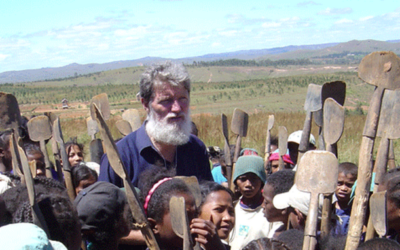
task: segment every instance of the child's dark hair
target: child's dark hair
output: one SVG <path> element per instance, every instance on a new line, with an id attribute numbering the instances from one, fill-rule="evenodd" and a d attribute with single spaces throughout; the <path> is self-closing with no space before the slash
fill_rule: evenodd
<path id="1" fill-rule="evenodd" d="M 98 179 L 98 175 L 96 171 L 81 163 L 82 164 L 79 164 L 71 170 L 71 175 L 74 187 L 78 187 L 80 182 L 80 181 L 89 179 L 92 175 L 95 179 L 96 182 Z"/>
<path id="2" fill-rule="evenodd" d="M 12 134 L 12 130 L 7 130 L 3 131 L 0 131 L 0 148 L 4 148 L 2 149 L 7 150 L 9 149 L 9 141 L 11 137 L 9 136 Z"/>
<path id="3" fill-rule="evenodd" d="M 78 146 L 78 147 L 81 151 L 83 153 L 84 148 L 83 144 L 81 144 L 77 142 L 77 138 L 76 137 L 72 138 L 67 142 L 65 144 L 65 148 L 68 156 L 70 153 L 73 145 L 74 146 Z"/>
<path id="4" fill-rule="evenodd" d="M 380 249 L 395 250 L 400 249 L 400 244 L 393 240 L 385 238 L 374 238 L 372 239 L 367 241 L 361 244 L 360 245 L 357 249 L 362 250 L 371 250 Z"/>
<path id="5" fill-rule="evenodd" d="M 198 208 L 198 212 L 200 212 L 204 203 L 206 200 L 208 195 L 214 192 L 220 191 L 224 191 L 228 193 L 231 197 L 233 201 L 234 198 L 234 195 L 232 191 L 229 189 L 215 182 L 211 181 L 203 181 L 200 183 L 200 187 L 202 199 L 200 204 Z"/>
<path id="6" fill-rule="evenodd" d="M 304 232 L 299 230 L 294 229 L 290 229 L 281 233 L 277 238 L 277 240 L 281 241 L 283 243 L 287 246 L 292 250 L 301 250 L 303 246 Z"/>
<path id="7" fill-rule="evenodd" d="M 168 170 L 155 166 L 154 166 L 144 171 L 140 176 L 138 186 L 141 191 L 140 194 L 142 205 L 144 205 L 146 197 L 154 185 L 159 181 L 170 176 L 172 179 L 167 181 L 163 183 L 154 191 L 148 204 L 147 211 L 147 217 L 152 218 L 157 222 L 161 222 L 165 213 L 169 211 L 169 204 L 170 198 L 174 195 L 185 193 L 192 194 L 184 181 L 176 178 L 172 178 L 175 171 Z"/>
<path id="8" fill-rule="evenodd" d="M 271 175 L 267 176 L 266 183 L 274 188 L 274 194 L 276 195 L 282 193 L 288 192 L 290 190 L 294 183 L 295 172 L 291 170 L 283 170 L 276 172 Z"/>
<path id="9" fill-rule="evenodd" d="M 339 173 L 343 173 L 345 176 L 349 174 L 350 174 L 354 177 L 357 178 L 358 172 L 358 168 L 356 164 L 349 162 L 344 162 L 339 164 Z"/>
<path id="10" fill-rule="evenodd" d="M 274 239 L 264 238 L 258 238 L 260 239 L 250 241 L 242 250 L 293 250 L 287 246 L 282 242 L 278 240 Z"/>
<path id="11" fill-rule="evenodd" d="M 278 142 L 278 137 L 276 136 L 271 136 L 270 143 L 270 145 L 274 145 L 278 146 L 279 145 Z"/>

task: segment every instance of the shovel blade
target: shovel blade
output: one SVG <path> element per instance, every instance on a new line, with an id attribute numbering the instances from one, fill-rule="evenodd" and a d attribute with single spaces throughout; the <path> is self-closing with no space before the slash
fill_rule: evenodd
<path id="1" fill-rule="evenodd" d="M 17 129 L 21 122 L 21 117 L 19 108 L 18 103 L 16 99 L 13 95 L 0 92 L 0 131 L 12 128 Z"/>
<path id="2" fill-rule="evenodd" d="M 246 137 L 247 136 L 248 122 L 248 114 L 245 112 L 237 108 L 235 108 L 233 115 L 231 124 L 231 128 L 232 132 L 242 137 Z"/>
<path id="3" fill-rule="evenodd" d="M 387 221 L 386 210 L 387 212 L 386 203 L 387 205 L 386 200 L 387 199 L 386 195 L 386 191 L 382 191 L 384 192 L 377 192 L 373 194 L 370 198 L 370 214 L 373 226 L 380 237 L 385 236 L 387 233 Z"/>
<path id="4" fill-rule="evenodd" d="M 382 101 L 380 113 L 378 126 L 377 131 L 377 137 L 381 137 L 385 136 L 385 134 L 389 126 L 389 124 L 391 120 L 392 115 L 396 115 L 392 110 L 396 101 L 396 96 L 397 98 L 395 91 L 391 90 L 385 90 L 384 95 Z"/>
<path id="5" fill-rule="evenodd" d="M 131 133 L 132 131 L 132 130 L 131 126 L 129 122 L 125 120 L 118 120 L 115 124 L 120 133 L 125 136 Z"/>
<path id="6" fill-rule="evenodd" d="M 285 126 L 279 126 L 279 139 L 278 143 L 279 153 L 280 157 L 281 157 L 287 153 L 287 148 L 288 132 Z"/>
<path id="7" fill-rule="evenodd" d="M 90 142 L 90 153 L 91 161 L 95 162 L 99 164 L 100 164 L 102 155 L 104 154 L 104 151 L 101 139 L 95 139 Z"/>
<path id="8" fill-rule="evenodd" d="M 308 86 L 307 94 L 304 106 L 304 110 L 311 112 L 314 112 L 319 110 L 322 109 L 321 93 L 322 87 L 322 86 L 311 83 Z"/>
<path id="9" fill-rule="evenodd" d="M 341 81 L 332 81 L 334 82 L 330 82 L 323 84 L 321 92 L 322 104 L 324 104 L 324 103 L 327 98 L 331 98 L 341 105 L 343 105 L 345 101 L 346 91 L 346 86 L 345 82 Z"/>
<path id="10" fill-rule="evenodd" d="M 129 122 L 132 131 L 134 131 L 141 127 L 141 121 L 139 113 L 140 112 L 136 109 L 127 109 L 129 110 L 125 110 L 122 114 L 122 119 Z"/>
<path id="11" fill-rule="evenodd" d="M 227 118 L 225 114 L 221 114 L 222 128 L 225 141 L 224 146 L 224 154 L 225 164 L 228 166 L 232 166 L 232 159 L 230 150 L 229 139 L 229 133 L 228 129 Z"/>
<path id="12" fill-rule="evenodd" d="M 326 195 L 331 194 L 336 190 L 338 174 L 338 161 L 335 155 L 326 151 L 314 150 L 306 152 L 300 160 L 296 174 L 295 178 L 295 182 L 297 187 L 300 191 L 304 191 L 312 193 L 318 193 Z"/>
<path id="13" fill-rule="evenodd" d="M 93 136 L 97 133 L 99 132 L 99 130 L 96 120 L 92 119 L 92 117 L 88 117 L 86 120 L 87 126 L 88 135 L 92 137 Z"/>
<path id="14" fill-rule="evenodd" d="M 394 97 L 395 101 L 393 108 L 391 112 L 390 124 L 387 129 L 387 135 L 388 139 L 394 140 L 395 139 L 399 139 L 400 137 L 400 131 L 398 128 L 398 127 L 400 123 L 400 90 L 396 90 L 395 92 L 394 90 L 395 99 Z M 387 91 L 387 89 L 385 92 L 385 96 Z"/>
<path id="15" fill-rule="evenodd" d="M 269 115 L 268 120 L 268 128 L 266 129 L 271 130 L 273 128 L 274 124 L 274 115 Z"/>
<path id="16" fill-rule="evenodd" d="M 201 203 L 202 199 L 201 192 L 198 180 L 195 176 L 186 177 L 184 176 L 177 176 L 173 178 L 177 178 L 183 180 L 193 195 L 195 199 L 196 206 L 199 207 Z"/>
<path id="17" fill-rule="evenodd" d="M 110 109 L 108 99 L 108 97 L 106 93 L 102 93 L 93 97 L 91 100 L 91 107 L 90 111 L 92 119 L 95 120 L 96 120 L 95 113 L 95 111 L 92 104 L 96 104 L 97 107 L 100 111 L 102 115 L 104 120 L 108 120 L 110 117 Z"/>
<path id="18" fill-rule="evenodd" d="M 30 119 L 27 125 L 30 138 L 33 141 L 43 141 L 49 139 L 52 135 L 52 131 L 50 121 L 48 117 L 47 116 L 41 115 Z"/>
<path id="19" fill-rule="evenodd" d="M 376 86 L 386 89 L 390 89 L 392 90 L 400 87 L 400 58 L 394 53 L 390 51 L 377 51 L 379 52 L 374 52 L 366 56 L 362 59 L 358 68 L 358 75 L 361 79 L 370 84 Z"/>
<path id="20" fill-rule="evenodd" d="M 325 100 L 325 102 L 323 111 L 324 115 L 324 123 L 323 121 L 324 128 L 323 130 L 324 132 L 325 143 L 332 145 L 338 142 L 343 133 L 344 125 L 345 112 L 344 107 L 337 102 L 333 98 L 329 98 Z"/>
<path id="21" fill-rule="evenodd" d="M 169 203 L 170 208 L 170 212 L 171 222 L 172 228 L 176 235 L 184 239 L 184 249 L 192 249 L 192 242 L 190 232 L 188 219 L 186 211 L 185 201 L 183 197 L 180 197 L 172 196 Z"/>

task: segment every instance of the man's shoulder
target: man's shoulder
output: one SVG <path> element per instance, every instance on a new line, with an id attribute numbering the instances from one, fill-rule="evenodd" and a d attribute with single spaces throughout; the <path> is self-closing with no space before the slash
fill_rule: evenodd
<path id="1" fill-rule="evenodd" d="M 206 148 L 204 143 L 196 136 L 194 135 L 190 135 L 189 142 L 186 144 L 189 145 L 192 147 L 204 148 L 204 149 Z"/>

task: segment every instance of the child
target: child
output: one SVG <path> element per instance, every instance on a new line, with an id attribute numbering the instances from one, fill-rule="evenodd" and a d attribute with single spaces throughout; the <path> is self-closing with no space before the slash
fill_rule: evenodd
<path id="1" fill-rule="evenodd" d="M 83 156 L 83 145 L 78 143 L 77 144 L 76 138 L 74 139 L 69 141 L 65 144 L 65 148 L 68 156 L 69 162 L 71 167 L 73 167 L 80 163 L 84 159 Z"/>
<path id="2" fill-rule="evenodd" d="M 352 163 L 348 162 L 343 163 L 339 164 L 339 170 L 337 186 L 335 193 L 337 200 L 335 204 L 336 211 L 336 215 L 341 218 L 342 224 L 337 220 L 337 224 L 334 235 L 346 235 L 348 230 L 349 221 L 350 217 L 350 213 L 352 208 L 352 203 L 350 203 L 350 197 L 352 188 L 357 178 L 358 169 L 356 165 Z"/>
<path id="3" fill-rule="evenodd" d="M 265 218 L 270 222 L 281 222 L 284 224 L 274 232 L 274 238 L 276 238 L 281 232 L 285 231 L 287 227 L 288 217 L 289 213 L 288 213 L 287 209 L 277 209 L 273 204 L 273 199 L 276 195 L 287 192 L 290 190 L 294 183 L 295 172 L 291 170 L 283 170 L 275 173 L 267 177 L 266 182 L 264 186 L 263 192 L 263 196 L 264 200 L 262 204 Z"/>
<path id="4" fill-rule="evenodd" d="M 71 171 L 72 179 L 75 190 L 76 196 L 83 189 L 93 184 L 98 181 L 98 176 L 96 171 L 90 168 L 83 163 L 81 163 L 77 166 L 71 169 Z"/>
<path id="5" fill-rule="evenodd" d="M 206 181 L 201 184 L 200 186 L 202 197 L 202 201 L 199 207 L 199 218 L 206 220 L 210 220 L 210 217 L 215 225 L 219 238 L 224 240 L 228 238 L 230 232 L 234 226 L 235 220 L 235 214 L 233 204 L 233 195 L 232 191 L 214 182 Z M 230 249 L 226 242 L 223 241 L 226 249 Z"/>
<path id="6" fill-rule="evenodd" d="M 230 245 L 232 250 L 241 249 L 253 240 L 265 237 L 271 238 L 273 231 L 283 223 L 272 224 L 264 218 L 262 207 L 263 198 L 262 193 L 262 189 L 266 179 L 266 175 L 264 169 L 264 162 L 261 157 L 253 155 L 246 155 L 238 158 L 233 176 L 235 186 L 242 195 L 235 206 L 236 224 L 230 236 Z"/>
<path id="7" fill-rule="evenodd" d="M 187 186 L 182 180 L 176 178 L 172 178 L 169 173 L 158 168 L 152 168 L 142 173 L 140 179 L 139 186 L 144 209 L 156 238 L 157 242 L 161 249 L 169 250 L 178 249 L 182 249 L 183 244 L 183 240 L 175 234 L 172 228 L 169 207 L 169 201 L 172 196 L 183 197 L 185 200 L 186 209 L 192 234 L 197 235 L 194 240 L 201 244 L 205 250 L 217 249 L 220 250 L 225 250 L 220 239 L 217 234 L 215 225 L 210 221 L 197 218 L 197 210 L 194 197 Z M 153 170 L 159 170 L 156 172 Z"/>
<path id="8" fill-rule="evenodd" d="M 278 171 L 279 169 L 279 153 L 272 153 L 270 157 L 269 158 L 269 168 L 270 166 L 268 173 L 271 174 L 272 174 Z M 290 158 L 291 157 L 287 154 L 286 154 L 282 156 L 284 163 L 284 169 L 292 169 L 294 164 Z"/>

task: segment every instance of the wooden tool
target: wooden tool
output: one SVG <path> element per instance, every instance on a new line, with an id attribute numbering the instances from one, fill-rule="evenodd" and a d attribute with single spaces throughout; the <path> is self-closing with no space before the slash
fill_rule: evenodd
<path id="1" fill-rule="evenodd" d="M 274 120 L 274 115 L 269 115 L 268 120 L 267 132 L 266 139 L 265 148 L 264 165 L 265 170 L 267 166 L 268 165 L 269 159 L 271 152 L 271 129 L 273 128 L 275 119 Z"/>
<path id="2" fill-rule="evenodd" d="M 287 155 L 287 148 L 288 132 L 285 126 L 279 126 L 279 139 L 278 143 L 279 151 L 279 170 L 283 170 L 284 168 L 285 162 L 284 164 L 283 157 L 286 153 Z"/>
<path id="3" fill-rule="evenodd" d="M 136 109 L 127 109 L 129 110 L 125 110 L 122 114 L 122 119 L 128 122 L 129 122 L 132 132 L 140 128 L 142 123 L 140 118 L 139 111 Z"/>
<path id="4" fill-rule="evenodd" d="M 229 133 L 228 128 L 227 119 L 226 115 L 222 114 L 221 117 L 222 125 L 222 129 L 224 137 L 224 157 L 226 168 L 227 179 L 229 188 L 232 190 L 235 187 L 232 187 L 232 183 L 231 182 L 233 173 L 232 170 L 232 158 L 230 149 L 229 138 Z"/>

